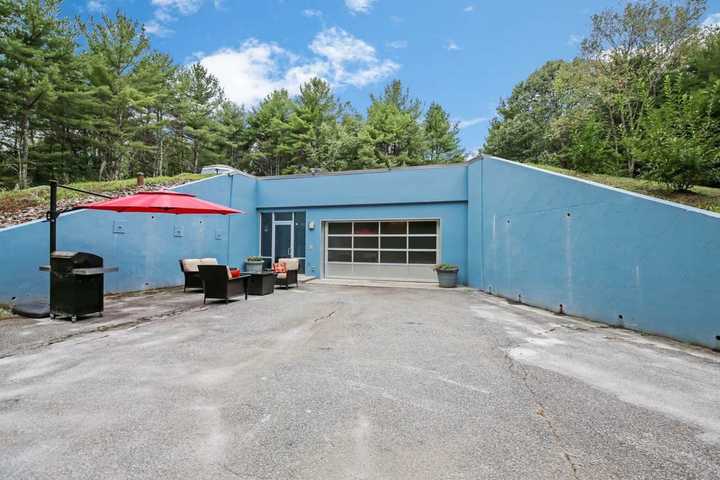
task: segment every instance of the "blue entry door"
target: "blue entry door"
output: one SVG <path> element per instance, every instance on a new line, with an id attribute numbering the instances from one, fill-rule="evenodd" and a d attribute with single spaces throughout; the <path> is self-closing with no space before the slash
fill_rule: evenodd
<path id="1" fill-rule="evenodd" d="M 281 258 L 292 258 L 294 255 L 292 237 L 293 235 L 292 222 L 286 223 L 275 223 L 274 228 L 274 261 L 276 262 Z"/>

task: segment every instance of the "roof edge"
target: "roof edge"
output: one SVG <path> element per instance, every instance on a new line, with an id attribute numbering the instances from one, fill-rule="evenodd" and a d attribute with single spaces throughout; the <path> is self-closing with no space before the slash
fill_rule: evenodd
<path id="1" fill-rule="evenodd" d="M 284 175 L 271 176 L 253 177 L 260 181 L 271 180 L 278 180 L 298 178 L 308 178 L 326 176 L 335 176 L 380 173 L 398 171 L 430 169 L 441 168 L 449 168 L 466 167 L 469 162 L 439 164 L 433 164 L 385 168 L 351 170 L 311 173 L 307 173 Z"/>

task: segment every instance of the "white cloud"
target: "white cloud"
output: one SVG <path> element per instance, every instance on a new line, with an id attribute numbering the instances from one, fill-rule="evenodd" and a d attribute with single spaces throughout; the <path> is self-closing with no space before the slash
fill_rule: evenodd
<path id="1" fill-rule="evenodd" d="M 710 15 L 703 21 L 702 25 L 706 27 L 720 26 L 720 13 L 715 13 Z"/>
<path id="2" fill-rule="evenodd" d="M 89 12 L 101 12 L 105 10 L 105 5 L 103 1 L 104 0 L 88 0 L 86 4 L 86 7 Z"/>
<path id="3" fill-rule="evenodd" d="M 204 0 L 151 0 L 151 4 L 161 9 L 172 10 L 176 10 L 183 15 L 190 15 L 197 12 L 203 4 Z"/>
<path id="4" fill-rule="evenodd" d="M 459 120 L 458 123 L 458 128 L 463 129 L 477 125 L 481 123 L 487 122 L 489 119 L 488 117 L 474 117 L 476 118 L 472 118 L 464 120 Z"/>
<path id="5" fill-rule="evenodd" d="M 153 13 L 153 18 L 145 23 L 145 28 L 148 33 L 158 36 L 168 36 L 174 32 L 166 25 L 176 20 L 176 15 L 188 16 L 197 13 L 207 0 L 151 0 L 151 4 L 156 7 Z M 213 4 L 216 9 L 221 9 L 223 6 L 223 0 L 213 0 Z"/>
<path id="6" fill-rule="evenodd" d="M 345 4 L 349 10 L 353 13 L 368 13 L 372 6 L 375 0 L 345 0 Z"/>
<path id="7" fill-rule="evenodd" d="M 404 40 L 398 40 L 390 42 L 389 41 L 386 45 L 390 48 L 397 49 L 402 49 L 407 48 L 408 44 L 408 42 Z"/>
<path id="8" fill-rule="evenodd" d="M 572 46 L 579 45 L 582 41 L 582 36 L 577 34 L 571 34 L 568 39 L 568 45 Z"/>
<path id="9" fill-rule="evenodd" d="M 461 48 L 457 43 L 452 40 L 450 40 L 447 44 L 445 48 L 450 51 L 456 51 L 461 50 Z"/>
<path id="10" fill-rule="evenodd" d="M 372 61 L 375 56 L 375 50 L 372 46 L 361 40 L 351 35 L 342 29 L 335 27 L 331 27 L 318 33 L 309 46 L 310 50 L 317 54 L 327 58 L 331 63 L 338 64 L 351 61 Z"/>
<path id="11" fill-rule="evenodd" d="M 238 49 L 226 48 L 200 58 L 200 63 L 218 78 L 229 99 L 239 104 L 251 106 L 256 104 L 275 89 L 287 89 L 290 94 L 297 94 L 301 85 L 313 77 L 321 77 L 336 87 L 350 86 L 361 87 L 382 79 L 398 70 L 401 66 L 391 61 L 378 58 L 376 50 L 370 45 L 339 28 L 334 27 L 319 32 L 308 46 L 314 57 L 304 59 L 274 43 L 262 42 L 256 39 L 248 39 Z"/>
<path id="12" fill-rule="evenodd" d="M 145 31 L 149 34 L 154 35 L 158 37 L 165 37 L 170 36 L 173 32 L 173 30 L 168 28 L 162 23 L 156 20 L 152 20 L 144 24 Z"/>
<path id="13" fill-rule="evenodd" d="M 304 9 L 302 13 L 304 16 L 309 18 L 314 17 L 322 17 L 323 13 L 323 12 L 319 10 L 309 9 Z"/>
<path id="14" fill-rule="evenodd" d="M 465 12 L 469 13 L 475 11 L 475 5 L 468 5 L 462 10 Z"/>

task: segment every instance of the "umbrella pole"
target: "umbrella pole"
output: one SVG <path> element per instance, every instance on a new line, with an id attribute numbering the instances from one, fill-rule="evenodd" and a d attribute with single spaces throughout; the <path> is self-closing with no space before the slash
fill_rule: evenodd
<path id="1" fill-rule="evenodd" d="M 107 199 L 111 199 L 111 196 L 84 190 L 64 185 L 59 185 L 56 180 L 49 180 L 50 192 L 50 208 L 46 215 L 48 221 L 50 226 L 50 244 L 49 246 L 50 254 L 57 250 L 57 221 L 61 213 L 65 213 L 75 209 L 71 208 L 60 211 L 57 210 L 57 194 L 58 188 L 62 188 L 68 190 Z"/>

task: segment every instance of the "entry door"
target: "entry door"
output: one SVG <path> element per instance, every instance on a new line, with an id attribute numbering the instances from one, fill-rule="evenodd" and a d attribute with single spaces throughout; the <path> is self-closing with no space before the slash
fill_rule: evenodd
<path id="1" fill-rule="evenodd" d="M 293 226 L 292 222 L 275 222 L 274 227 L 274 262 L 277 262 L 281 258 L 290 258 L 294 257 L 293 253 Z"/>

